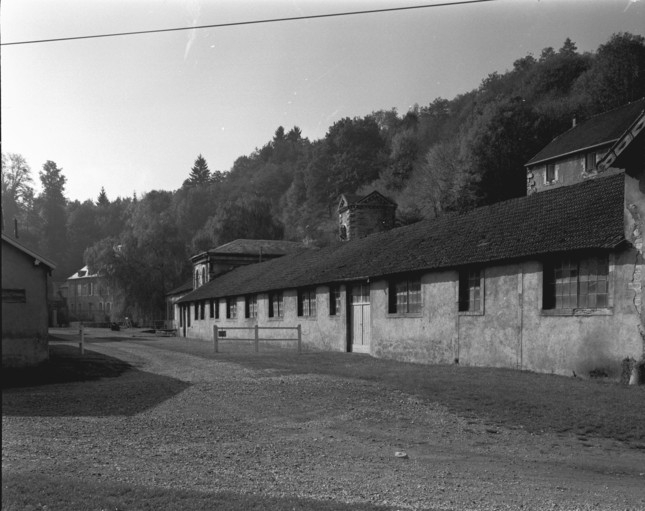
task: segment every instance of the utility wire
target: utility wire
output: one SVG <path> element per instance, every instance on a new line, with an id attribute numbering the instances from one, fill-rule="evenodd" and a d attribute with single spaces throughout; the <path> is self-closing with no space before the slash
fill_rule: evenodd
<path id="1" fill-rule="evenodd" d="M 278 18 L 250 21 L 236 22 L 185 27 L 114 33 L 58 38 L 35 40 L 20 41 L 5 43 L 0 43 L 0 46 L 5 46 L 31 44 L 101 38 L 125 36 L 169 32 L 202 29 L 249 25 L 324 18 L 336 17 L 366 14 L 400 11 L 457 5 L 491 2 L 497 0 L 457 0 L 459 1 L 411 6 L 346 12 L 303 16 Z"/>

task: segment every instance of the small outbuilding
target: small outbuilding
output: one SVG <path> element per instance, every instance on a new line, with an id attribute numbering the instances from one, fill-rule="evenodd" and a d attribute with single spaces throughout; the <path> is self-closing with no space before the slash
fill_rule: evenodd
<path id="1" fill-rule="evenodd" d="M 36 365 L 48 359 L 48 280 L 55 267 L 54 263 L 23 245 L 16 239 L 2 233 L 2 367 L 19 367 Z"/>

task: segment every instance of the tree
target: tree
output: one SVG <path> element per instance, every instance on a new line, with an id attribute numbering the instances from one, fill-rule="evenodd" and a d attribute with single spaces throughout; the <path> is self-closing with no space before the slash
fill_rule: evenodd
<path id="1" fill-rule="evenodd" d="M 110 202 L 105 191 L 104 187 L 102 187 L 99 195 L 97 199 L 97 205 L 102 206 L 106 206 L 110 204 Z"/>
<path id="2" fill-rule="evenodd" d="M 188 178 L 184 183 L 184 186 L 191 186 L 204 185 L 210 182 L 210 171 L 206 161 L 200 153 L 195 161 Z"/>
<path id="3" fill-rule="evenodd" d="M 43 190 L 36 201 L 42 226 L 40 247 L 44 254 L 50 257 L 56 262 L 60 264 L 65 262 L 67 258 L 67 232 L 66 228 L 67 220 L 65 190 L 66 178 L 62 173 L 62 169 L 58 168 L 55 162 L 48 160 L 44 165 L 39 175 Z"/>
<path id="4" fill-rule="evenodd" d="M 1 189 L 2 211 L 2 230 L 11 229 L 15 219 L 22 223 L 26 216 L 28 210 L 32 207 L 33 197 L 33 180 L 31 176 L 31 170 L 25 159 L 22 155 L 14 153 L 2 154 L 2 172 Z"/>

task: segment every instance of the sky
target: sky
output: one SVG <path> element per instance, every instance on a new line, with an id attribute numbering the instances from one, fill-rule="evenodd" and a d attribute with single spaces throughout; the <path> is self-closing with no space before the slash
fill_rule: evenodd
<path id="1" fill-rule="evenodd" d="M 187 177 L 199 153 L 213 170 L 229 171 L 237 157 L 248 155 L 271 140 L 279 125 L 288 130 L 297 125 L 310 140 L 322 139 L 332 124 L 345 117 L 361 117 L 378 110 L 396 108 L 401 115 L 414 105 L 426 106 L 439 96 L 448 99 L 476 88 L 489 73 L 507 71 L 517 59 L 551 46 L 557 50 L 569 36 L 581 52 L 594 51 L 617 31 L 645 35 L 645 0 L 498 0 L 377 13 L 123 36 L 7 46 L 11 42 L 232 23 L 455 2 L 451 0 L 52 0 L 3 0 L 0 6 L 1 123 L 2 153 L 19 153 L 27 159 L 38 190 L 38 173 L 47 159 L 55 162 L 67 178 L 66 195 L 71 200 L 95 200 L 103 186 L 110 200 L 156 190 L 177 190 Z"/>

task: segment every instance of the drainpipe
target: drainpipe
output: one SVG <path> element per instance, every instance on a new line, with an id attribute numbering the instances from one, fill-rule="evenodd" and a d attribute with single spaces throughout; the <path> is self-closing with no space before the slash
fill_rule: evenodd
<path id="1" fill-rule="evenodd" d="M 518 363 L 518 369 L 522 370 L 523 364 L 523 312 L 524 308 L 523 306 L 524 290 L 523 279 L 524 275 L 522 263 L 519 263 L 518 282 L 518 290 L 519 312 L 519 331 L 518 340 L 519 344 L 518 355 L 519 358 Z"/>

